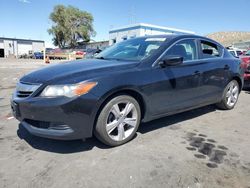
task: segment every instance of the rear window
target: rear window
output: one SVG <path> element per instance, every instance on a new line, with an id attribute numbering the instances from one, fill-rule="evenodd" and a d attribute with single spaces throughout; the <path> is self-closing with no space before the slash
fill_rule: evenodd
<path id="1" fill-rule="evenodd" d="M 206 41 L 201 41 L 201 45 L 202 55 L 203 58 L 216 58 L 220 57 L 222 53 L 221 54 L 222 49 L 217 45 L 213 43 Z"/>

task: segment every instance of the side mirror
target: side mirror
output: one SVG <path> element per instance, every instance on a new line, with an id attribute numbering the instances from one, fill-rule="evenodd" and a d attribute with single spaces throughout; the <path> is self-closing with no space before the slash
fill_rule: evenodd
<path id="1" fill-rule="evenodd" d="M 183 57 L 179 56 L 165 56 L 159 63 L 160 66 L 162 67 L 171 66 L 175 66 L 183 63 Z"/>

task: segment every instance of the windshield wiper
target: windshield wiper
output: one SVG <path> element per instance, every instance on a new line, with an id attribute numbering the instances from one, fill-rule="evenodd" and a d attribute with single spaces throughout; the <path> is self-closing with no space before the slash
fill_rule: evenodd
<path id="1" fill-rule="evenodd" d="M 100 57 L 95 57 L 95 59 L 109 60 L 120 61 L 138 61 L 136 60 L 125 59 L 113 58 L 107 58 L 102 56 Z"/>
<path id="2" fill-rule="evenodd" d="M 119 61 L 121 59 L 111 58 L 107 58 L 102 56 L 100 57 L 95 57 L 96 59 L 109 60 L 114 60 Z"/>
<path id="3" fill-rule="evenodd" d="M 102 57 L 95 57 L 95 59 L 105 59 L 105 58 L 101 56 Z"/>
<path id="4" fill-rule="evenodd" d="M 107 58 L 106 58 L 102 56 L 98 57 L 95 57 L 95 59 L 110 60 L 111 59 Z"/>

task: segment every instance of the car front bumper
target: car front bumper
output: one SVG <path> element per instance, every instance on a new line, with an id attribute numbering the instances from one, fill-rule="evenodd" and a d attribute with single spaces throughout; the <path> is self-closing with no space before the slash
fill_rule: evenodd
<path id="1" fill-rule="evenodd" d="M 26 129 L 32 134 L 37 136 L 55 139 L 68 140 L 80 139 L 84 139 L 92 136 L 92 133 L 94 122 L 98 107 L 98 102 L 95 96 L 89 93 L 80 97 L 72 98 L 62 97 L 54 98 L 32 97 L 23 99 L 17 98 L 13 96 L 11 102 L 12 111 L 15 118 L 19 120 L 22 126 Z"/>

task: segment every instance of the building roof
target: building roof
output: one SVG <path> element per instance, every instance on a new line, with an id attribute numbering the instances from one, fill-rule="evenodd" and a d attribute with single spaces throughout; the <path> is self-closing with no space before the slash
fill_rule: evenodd
<path id="1" fill-rule="evenodd" d="M 104 43 L 108 43 L 110 41 L 108 40 L 104 40 L 102 41 L 91 41 L 88 43 L 86 44 L 95 44 Z"/>
<path id="2" fill-rule="evenodd" d="M 171 32 L 175 31 L 176 32 L 184 33 L 195 34 L 195 32 L 191 31 L 178 29 L 174 28 L 166 27 L 155 25 L 143 23 L 136 23 L 138 24 L 133 24 L 120 27 L 111 29 L 109 32 L 110 33 L 118 32 L 123 31 L 135 29 L 142 28 L 147 29 L 151 29 L 163 31 L 167 32 L 167 31 Z"/>
<path id="3" fill-rule="evenodd" d="M 0 40 L 15 40 L 19 41 L 32 42 L 43 42 L 43 43 L 46 41 L 38 40 L 26 39 L 14 38 L 0 37 Z"/>

